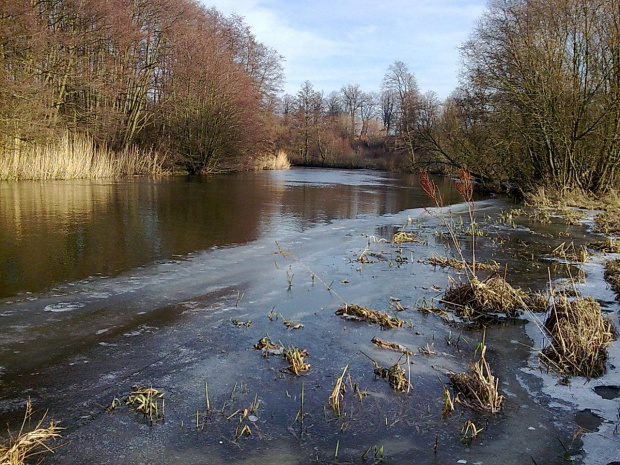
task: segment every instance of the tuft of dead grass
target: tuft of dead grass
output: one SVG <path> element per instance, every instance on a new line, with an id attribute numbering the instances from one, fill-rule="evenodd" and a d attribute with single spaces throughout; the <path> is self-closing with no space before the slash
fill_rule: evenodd
<path id="1" fill-rule="evenodd" d="M 563 242 L 552 251 L 552 256 L 559 258 L 572 262 L 584 263 L 588 261 L 589 255 L 586 247 L 582 245 L 578 247 L 575 246 L 573 242 L 569 243 Z"/>
<path id="2" fill-rule="evenodd" d="M 467 321 L 472 321 L 495 314 L 502 313 L 509 317 L 516 317 L 521 310 L 528 309 L 527 301 L 528 297 L 526 293 L 519 289 L 514 288 L 504 280 L 501 276 L 494 274 L 481 281 L 476 277 L 471 278 L 468 282 L 450 287 L 444 295 L 442 302 L 448 307 L 453 309 L 458 316 Z"/>
<path id="3" fill-rule="evenodd" d="M 449 373 L 448 376 L 451 384 L 458 393 L 454 399 L 455 402 L 467 407 L 479 413 L 489 413 L 494 414 L 500 412 L 504 400 L 504 396 L 500 394 L 498 389 L 499 381 L 491 372 L 490 367 L 485 357 L 486 353 L 486 346 L 482 345 L 480 359 L 472 365 L 469 373 Z"/>
<path id="4" fill-rule="evenodd" d="M 613 238 L 609 238 L 602 241 L 589 242 L 588 247 L 599 252 L 604 253 L 620 253 L 620 240 Z"/>
<path id="5" fill-rule="evenodd" d="M 378 324 L 385 329 L 389 329 L 402 327 L 406 322 L 394 317 L 390 317 L 387 313 L 369 309 L 367 308 L 352 304 L 346 304 L 337 310 L 336 314 L 347 318 L 370 322 L 374 324 Z"/>
<path id="6" fill-rule="evenodd" d="M 386 379 L 393 390 L 400 392 L 406 392 L 411 389 L 411 385 L 405 371 L 398 361 L 397 363 L 388 368 L 380 366 L 375 362 L 373 361 L 375 366 L 374 371 L 375 376 Z"/>
<path id="7" fill-rule="evenodd" d="M 599 304 L 591 297 L 570 300 L 565 294 L 558 294 L 554 300 L 551 311 L 545 323 L 544 327 L 551 339 L 549 344 L 539 355 L 540 360 L 553 370 L 566 375 L 584 376 L 589 379 L 603 375 L 606 371 L 607 347 L 616 337 L 615 329 L 610 320 L 602 315 Z"/>
<path id="8" fill-rule="evenodd" d="M 306 349 L 301 349 L 291 346 L 283 350 L 283 355 L 285 359 L 290 365 L 286 368 L 298 377 L 300 373 L 310 370 L 311 365 L 304 360 L 308 357 L 308 353 Z"/>
<path id="9" fill-rule="evenodd" d="M 458 259 L 451 257 L 451 258 L 434 255 L 424 261 L 424 263 L 445 268 L 450 267 L 458 270 L 465 269 L 473 269 L 473 265 L 471 262 Z M 489 262 L 476 262 L 476 270 L 481 271 L 499 271 L 499 264 L 494 261 Z"/>
<path id="10" fill-rule="evenodd" d="M 131 392 L 125 402 L 125 404 L 130 406 L 134 411 L 144 414 L 151 422 L 163 419 L 164 413 L 164 395 L 163 391 L 151 387 L 149 388 L 134 386 L 134 391 Z M 161 398 L 161 407 L 159 401 Z"/>
<path id="11" fill-rule="evenodd" d="M 395 351 L 407 355 L 414 355 L 414 352 L 405 346 L 394 342 L 389 342 L 381 339 L 377 337 L 373 337 L 371 341 L 372 343 L 381 348 Z"/>
<path id="12" fill-rule="evenodd" d="M 598 214 L 595 218 L 595 232 L 599 232 L 605 234 L 612 234 L 616 236 L 620 236 L 620 206 L 616 204 L 615 208 L 613 208 Z"/>
<path id="13" fill-rule="evenodd" d="M 6 444 L 0 444 L 0 465 L 21 465 L 31 458 L 47 452 L 52 452 L 56 447 L 53 448 L 47 445 L 48 442 L 61 437 L 60 430 L 63 429 L 59 427 L 51 420 L 48 427 L 42 427 L 46 414 L 39 420 L 32 431 L 25 431 L 25 426 L 31 419 L 33 414 L 31 402 L 29 398 L 26 405 L 26 410 L 20 430 L 15 436 L 9 431 L 9 438 Z"/>
<path id="14" fill-rule="evenodd" d="M 395 244 L 411 243 L 420 242 L 424 242 L 417 235 L 411 232 L 399 231 L 393 235 L 392 239 L 392 243 Z"/>
<path id="15" fill-rule="evenodd" d="M 608 283 L 609 283 L 616 294 L 616 299 L 620 301 L 620 259 L 616 259 L 614 260 L 608 260 L 605 264 L 605 269 L 604 276 Z"/>
<path id="16" fill-rule="evenodd" d="M 283 351 L 282 347 L 272 342 L 268 336 L 263 336 L 253 347 L 257 350 L 262 350 L 262 356 L 266 358 L 271 355 L 282 355 Z"/>
<path id="17" fill-rule="evenodd" d="M 347 371 L 350 365 L 346 365 L 341 374 L 337 379 L 333 390 L 327 402 L 339 418 L 341 413 L 340 407 L 340 403 L 344 397 L 346 390 L 346 386 L 344 382 L 344 378 Z"/>

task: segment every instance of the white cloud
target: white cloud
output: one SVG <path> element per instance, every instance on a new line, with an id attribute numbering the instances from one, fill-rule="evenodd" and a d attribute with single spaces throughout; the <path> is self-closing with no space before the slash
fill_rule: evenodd
<path id="1" fill-rule="evenodd" d="M 364 90 L 379 90 L 383 76 L 389 65 L 398 60 L 405 62 L 416 76 L 422 91 L 433 90 L 444 98 L 457 86 L 460 61 L 458 48 L 472 31 L 476 20 L 483 12 L 486 0 L 436 0 L 432 3 L 426 0 L 385 0 L 381 2 L 366 0 L 307 0 L 303 2 L 287 0 L 202 0 L 206 6 L 214 6 L 225 14 L 237 13 L 244 17 L 259 41 L 275 49 L 285 57 L 286 93 L 296 93 L 302 83 L 308 79 L 318 89 L 327 92 L 340 89 L 344 84 L 360 84 Z"/>

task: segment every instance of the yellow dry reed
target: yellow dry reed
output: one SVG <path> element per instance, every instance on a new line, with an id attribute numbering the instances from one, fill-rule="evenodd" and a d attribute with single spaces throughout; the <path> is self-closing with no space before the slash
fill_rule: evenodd
<path id="1" fill-rule="evenodd" d="M 335 312 L 338 315 L 353 319 L 361 320 L 380 325 L 384 329 L 398 328 L 403 326 L 406 322 L 394 317 L 390 317 L 387 313 L 369 309 L 367 308 L 352 304 L 346 304 Z"/>

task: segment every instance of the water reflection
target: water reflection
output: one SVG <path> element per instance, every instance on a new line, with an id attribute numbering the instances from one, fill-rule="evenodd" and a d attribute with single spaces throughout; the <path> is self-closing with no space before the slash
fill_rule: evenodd
<path id="1" fill-rule="evenodd" d="M 13 182 L 0 184 L 0 298 L 26 291 L 38 291 L 55 285 L 99 274 L 111 275 L 153 262 L 217 246 L 228 246 L 250 242 L 262 236 L 277 236 L 288 231 L 300 231 L 318 223 L 370 214 L 381 215 L 429 204 L 419 190 L 415 176 L 396 176 L 368 171 L 300 170 L 281 172 L 243 173 L 194 178 L 150 179 L 140 178 L 116 182 L 98 181 Z M 456 200 L 450 180 L 440 180 L 448 202 Z"/>

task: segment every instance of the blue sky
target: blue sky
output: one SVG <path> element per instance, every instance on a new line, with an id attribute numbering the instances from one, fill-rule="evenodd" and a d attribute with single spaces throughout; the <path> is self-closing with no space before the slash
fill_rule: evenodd
<path id="1" fill-rule="evenodd" d="M 260 42 L 273 48 L 286 58 L 284 64 L 286 79 L 284 92 L 295 95 L 304 81 L 309 80 L 316 90 L 335 91 L 348 84 L 359 84 L 364 91 L 379 91 L 388 66 L 398 60 L 404 62 L 415 76 L 422 93 L 432 89 L 443 99 L 457 86 L 461 60 L 457 49 L 469 36 L 485 8 L 487 0 L 243 0 L 201 0 L 206 7 L 213 6 L 226 15 L 234 13 L 242 15 Z"/>

